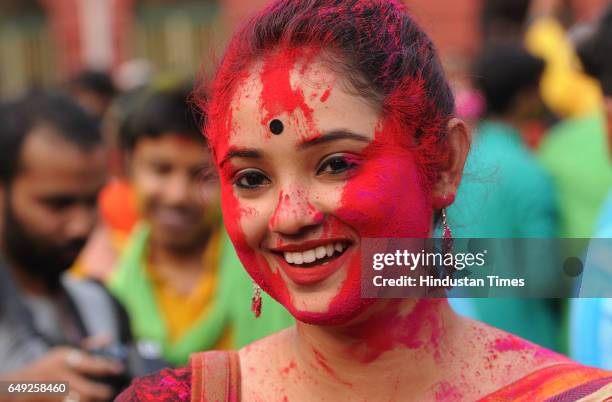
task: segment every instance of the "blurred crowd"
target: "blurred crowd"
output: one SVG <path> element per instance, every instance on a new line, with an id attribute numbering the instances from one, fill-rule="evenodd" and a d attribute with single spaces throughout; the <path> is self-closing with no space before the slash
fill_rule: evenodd
<path id="1" fill-rule="evenodd" d="M 194 77 L 156 75 L 146 64 L 133 66 L 121 75 L 87 69 L 76 74 L 56 88 L 35 91 L 0 103 L 0 379 L 44 381 L 60 377 L 69 380 L 77 400 L 109 400 L 134 377 L 165 367 L 185 365 L 191 352 L 212 349 L 235 349 L 292 324 L 292 318 L 279 304 L 264 295 L 265 309 L 257 320 L 251 312 L 252 283 L 242 268 L 222 225 L 218 184 L 207 142 L 200 130 L 203 116 L 194 111 L 189 99 Z M 603 9 L 597 19 L 575 24 L 564 0 L 491 0 L 483 2 L 481 13 L 482 44 L 469 69 L 456 83 L 457 114 L 471 126 L 473 139 L 463 181 L 448 217 L 455 237 L 486 238 L 612 237 L 612 6 Z M 612 301 L 605 299 L 455 299 L 450 302 L 458 312 L 501 328 L 590 365 L 612 369 Z M 586 242 L 574 255 L 587 258 Z"/>

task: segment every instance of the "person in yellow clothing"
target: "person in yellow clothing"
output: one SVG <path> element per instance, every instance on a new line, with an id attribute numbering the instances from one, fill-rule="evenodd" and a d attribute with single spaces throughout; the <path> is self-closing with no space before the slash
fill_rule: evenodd
<path id="1" fill-rule="evenodd" d="M 252 285 L 244 271 L 223 228 L 220 212 L 218 183 L 214 174 L 211 156 L 205 140 L 196 125 L 187 103 L 188 90 L 179 88 L 165 91 L 154 91 L 144 95 L 125 122 L 121 132 L 122 145 L 126 152 L 130 180 L 135 192 L 141 221 L 135 227 L 123 250 L 109 282 L 110 289 L 126 308 L 134 334 L 145 354 L 160 355 L 172 366 L 185 364 L 192 352 L 214 348 L 229 349 L 238 347 L 292 324 L 292 319 L 284 309 L 271 299 L 265 301 L 266 309 L 257 321 L 250 313 L 250 299 L 234 297 L 249 291 Z"/>
<path id="2" fill-rule="evenodd" d="M 533 55 L 545 60 L 545 69 L 540 82 L 540 89 L 543 100 L 551 110 L 560 118 L 576 118 L 595 113 L 599 110 L 602 104 L 602 95 L 598 82 L 583 71 L 573 43 L 556 15 L 563 5 L 562 0 L 535 0 L 531 3 L 530 16 L 531 20 L 525 35 L 525 46 Z"/>

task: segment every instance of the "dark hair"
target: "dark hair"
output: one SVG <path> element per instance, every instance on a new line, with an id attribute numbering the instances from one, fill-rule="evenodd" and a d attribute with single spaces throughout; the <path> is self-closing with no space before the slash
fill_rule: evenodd
<path id="1" fill-rule="evenodd" d="M 56 94 L 36 94 L 13 102 L 4 104 L 0 109 L 0 117 L 2 124 L 0 124 L 0 181 L 4 183 L 10 182 L 18 172 L 21 154 L 21 150 L 27 136 L 38 126 L 44 125 L 53 128 L 56 134 L 69 142 L 87 150 L 96 146 L 103 144 L 103 138 L 96 118 L 67 96 Z"/>
<path id="2" fill-rule="evenodd" d="M 533 56 L 520 46 L 509 44 L 488 45 L 483 49 L 474 66 L 474 85 L 481 90 L 485 98 L 487 106 L 487 114 L 502 114 L 509 111 L 513 102 L 522 90 L 537 87 L 544 68 L 544 62 L 540 59 Z"/>
<path id="3" fill-rule="evenodd" d="M 587 74 L 591 75 L 599 81 L 606 96 L 612 96 L 612 5 L 609 5 L 598 24 L 595 32 L 578 47 L 577 52 Z"/>
<path id="4" fill-rule="evenodd" d="M 483 39 L 486 42 L 492 39 L 518 39 L 523 32 L 529 9 L 530 0 L 485 0 L 482 5 L 481 18 L 480 22 Z"/>
<path id="5" fill-rule="evenodd" d="M 123 148 L 128 151 L 132 151 L 140 138 L 156 138 L 168 134 L 177 135 L 193 139 L 205 143 L 205 137 L 201 134 L 189 101 L 190 89 L 186 86 L 169 90 L 147 91 L 137 96 L 133 101 L 137 103 L 125 117 L 120 128 L 120 141 Z"/>
<path id="6" fill-rule="evenodd" d="M 233 36 L 208 91 L 210 102 L 206 103 L 199 94 L 205 91 L 205 85 L 199 85 L 195 92 L 196 103 L 207 111 L 207 132 L 212 140 L 227 127 L 228 108 L 238 81 L 243 77 L 252 63 L 280 49 L 303 48 L 322 49 L 321 55 L 330 67 L 342 75 L 356 93 L 380 107 L 384 115 L 399 123 L 413 145 L 421 148 L 415 154 L 420 167 L 428 178 L 433 180 L 441 163 L 447 159 L 441 144 L 446 139 L 446 126 L 454 111 L 454 99 L 432 42 L 409 15 L 402 4 L 394 0 L 278 0 L 252 19 Z"/>
<path id="7" fill-rule="evenodd" d="M 83 89 L 94 93 L 99 96 L 107 98 L 112 98 L 117 94 L 117 90 L 110 75 L 107 73 L 101 71 L 89 70 L 84 70 L 71 78 L 68 83 L 71 88 Z"/>

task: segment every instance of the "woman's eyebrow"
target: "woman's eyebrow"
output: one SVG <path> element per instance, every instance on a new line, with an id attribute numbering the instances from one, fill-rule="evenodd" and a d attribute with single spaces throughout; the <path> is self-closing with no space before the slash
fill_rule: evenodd
<path id="1" fill-rule="evenodd" d="M 311 139 L 307 139 L 298 145 L 300 149 L 309 148 L 313 146 L 332 141 L 344 139 L 351 139 L 363 142 L 370 143 L 371 139 L 364 135 L 355 133 L 351 131 L 347 130 L 333 130 Z"/>
<path id="2" fill-rule="evenodd" d="M 257 149 L 253 149 L 243 148 L 239 149 L 235 148 L 234 149 L 230 149 L 222 159 L 219 165 L 222 166 L 226 162 L 232 158 L 239 157 L 241 158 L 260 159 L 262 158 L 262 152 Z"/>

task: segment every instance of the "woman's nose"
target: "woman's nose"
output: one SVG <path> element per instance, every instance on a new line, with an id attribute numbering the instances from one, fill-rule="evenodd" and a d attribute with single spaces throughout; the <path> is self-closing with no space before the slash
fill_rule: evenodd
<path id="1" fill-rule="evenodd" d="M 280 191 L 275 210 L 268 223 L 269 230 L 275 232 L 287 235 L 293 235 L 298 234 L 307 228 L 321 224 L 325 215 L 320 210 L 310 203 L 307 197 L 307 192 L 297 189 L 290 191 Z"/>

